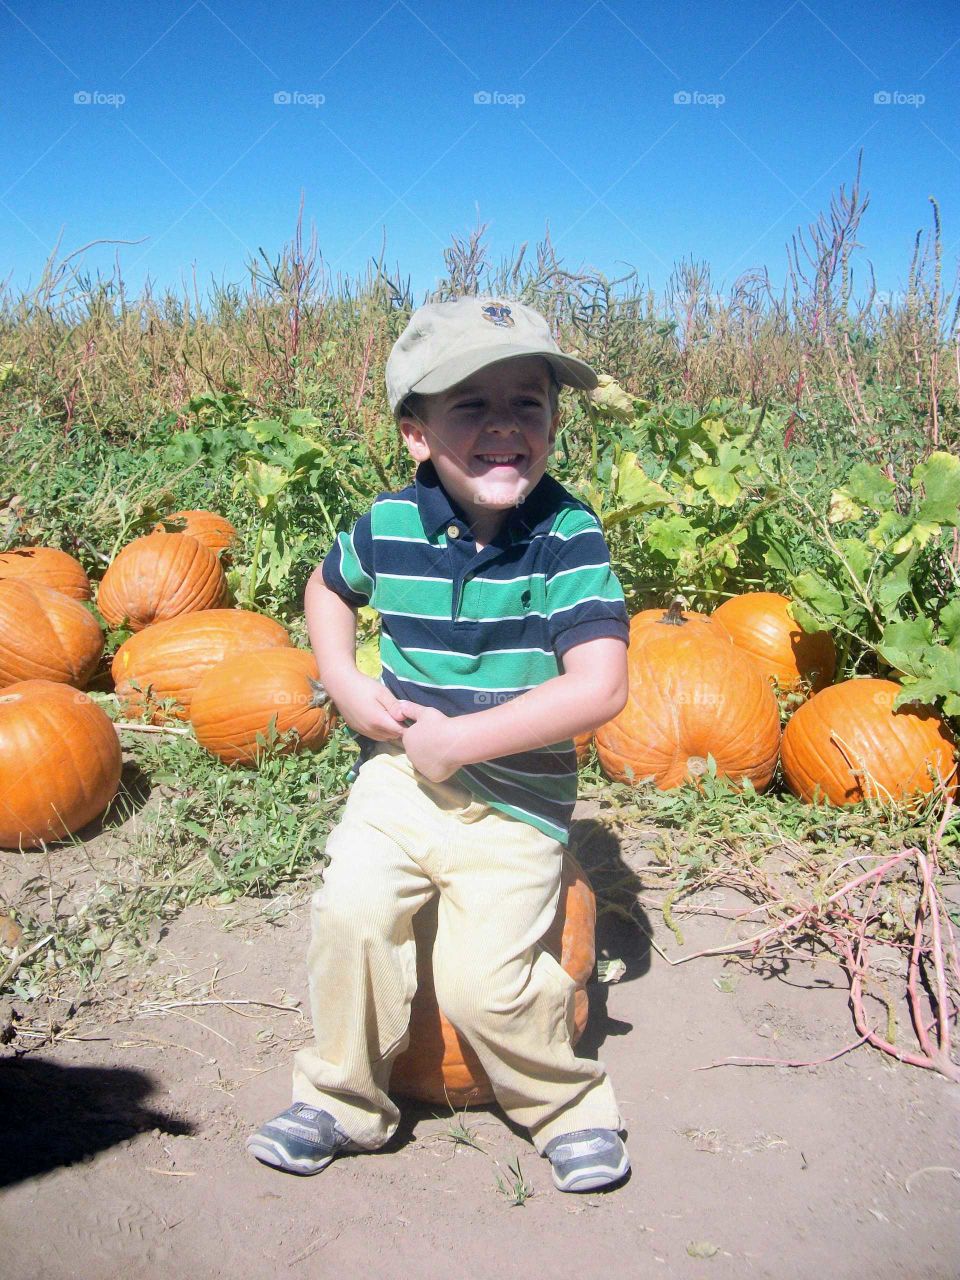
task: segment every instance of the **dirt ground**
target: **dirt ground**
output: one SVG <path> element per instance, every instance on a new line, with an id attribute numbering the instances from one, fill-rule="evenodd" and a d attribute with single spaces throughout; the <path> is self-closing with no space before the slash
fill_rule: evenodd
<path id="1" fill-rule="evenodd" d="M 190 908 L 161 932 L 150 969 L 132 976 L 75 1021 L 76 1037 L 49 1044 L 17 1034 L 1 1052 L 0 1107 L 7 1137 L 0 1150 L 0 1274 L 22 1280 L 151 1280 L 186 1269 L 199 1278 L 333 1275 L 485 1278 L 518 1272 L 592 1280 L 629 1276 L 951 1280 L 960 1274 L 960 1090 L 937 1076 L 893 1063 L 864 1047 L 812 1068 L 705 1066 L 731 1055 L 817 1060 L 855 1041 L 842 975 L 828 961 L 779 963 L 757 973 L 718 957 L 672 967 L 650 946 L 642 927 L 612 913 L 600 918 L 598 950 L 627 964 L 619 984 L 591 988 L 591 1020 L 582 1050 L 605 1061 L 620 1099 L 633 1165 L 631 1180 L 612 1193 L 565 1197 L 553 1189 L 548 1166 L 494 1108 L 465 1114 L 406 1104 L 400 1129 L 388 1148 L 375 1154 L 341 1157 L 317 1178 L 288 1177 L 256 1163 L 242 1150 L 246 1133 L 289 1103 L 291 1052 L 309 1036 L 303 959 L 309 934 L 305 893 L 272 901 Z M 704 915 L 684 919 L 684 952 L 733 940 L 729 921 Z M 677 942 L 654 913 L 641 921 L 662 949 L 676 956 Z M 515 1158 L 532 1193 L 521 1206 L 512 1202 L 510 1167 Z M 643 885 L 644 849 L 640 841 L 617 854 Z M 464 1124 L 481 1149 L 453 1141 Z M 6 863 L 4 896 L 17 891 Z M 714 907 L 739 905 L 712 895 Z"/>

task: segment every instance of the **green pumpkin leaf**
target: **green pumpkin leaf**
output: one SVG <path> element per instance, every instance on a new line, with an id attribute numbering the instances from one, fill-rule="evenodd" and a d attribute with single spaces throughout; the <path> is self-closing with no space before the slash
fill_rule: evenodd
<path id="1" fill-rule="evenodd" d="M 649 547 L 671 561 L 677 561 L 683 554 L 695 550 L 699 536 L 702 530 L 691 522 L 688 517 L 681 515 L 672 515 L 651 521 L 646 531 L 646 542 Z"/>
<path id="2" fill-rule="evenodd" d="M 634 452 L 623 453 L 615 469 L 615 492 L 619 503 L 637 512 L 672 504 L 673 500 L 668 491 L 661 485 L 647 476 Z"/>
<path id="3" fill-rule="evenodd" d="M 862 507 L 852 500 L 848 491 L 841 488 L 832 491 L 828 513 L 828 521 L 830 525 L 860 519 L 864 513 Z"/>
<path id="4" fill-rule="evenodd" d="M 939 627 L 946 640 L 947 644 L 952 647 L 960 642 L 960 596 L 951 599 L 941 611 L 939 619 Z"/>
<path id="5" fill-rule="evenodd" d="M 866 534 L 867 542 L 881 550 L 886 549 L 903 534 L 910 524 L 908 520 L 894 511 L 888 511 L 883 514 L 875 527 Z"/>
<path id="6" fill-rule="evenodd" d="M 903 679 L 904 692 L 898 695 L 894 703 L 895 707 L 911 702 L 934 705 L 940 698 L 954 704 L 954 700 L 960 701 L 960 651 L 938 645 L 927 651 L 931 658 L 926 673 L 917 677 L 907 676 Z M 954 714 L 944 706 L 948 714 Z"/>
<path id="7" fill-rule="evenodd" d="M 854 503 L 873 511 L 887 511 L 893 508 L 895 485 L 877 465 L 861 462 L 854 465 L 847 477 L 846 484 L 838 492 L 843 493 Z"/>
<path id="8" fill-rule="evenodd" d="M 632 396 L 627 393 L 611 375 L 599 374 L 597 387 L 589 393 L 589 397 L 594 406 L 607 416 L 617 421 L 629 423 L 637 416 L 637 410 Z"/>
<path id="9" fill-rule="evenodd" d="M 926 673 L 930 665 L 930 653 L 934 639 L 933 620 L 925 617 L 908 621 L 898 621 L 890 623 L 885 627 L 878 649 L 881 656 L 895 669 L 903 674 L 920 677 Z"/>
<path id="10" fill-rule="evenodd" d="M 705 488 L 715 502 L 722 507 L 728 507 L 734 505 L 742 490 L 737 480 L 731 471 L 719 466 L 705 466 L 697 469 L 694 473 L 695 482 Z"/>
<path id="11" fill-rule="evenodd" d="M 892 617 L 903 597 L 911 590 L 911 572 L 918 553 L 918 548 L 914 547 L 901 561 L 875 585 L 875 597 L 885 619 Z"/>
<path id="12" fill-rule="evenodd" d="M 373 637 L 357 647 L 355 660 L 358 670 L 364 674 L 376 679 L 381 675 L 382 667 L 380 656 L 379 637 Z"/>
<path id="13" fill-rule="evenodd" d="M 875 556 L 864 542 L 857 538 L 843 538 L 838 541 L 838 545 L 853 572 L 861 582 L 865 581 L 869 575 Z"/>
<path id="14" fill-rule="evenodd" d="M 792 593 L 795 598 L 795 604 L 808 606 L 809 611 L 818 616 L 821 626 L 824 620 L 834 624 L 844 616 L 844 599 L 840 592 L 814 570 L 808 570 L 791 578 Z M 808 628 L 802 620 L 800 613 L 795 613 L 796 619 L 805 630 L 818 628 Z"/>
<path id="15" fill-rule="evenodd" d="M 911 488 L 923 487 L 924 495 L 917 512 L 919 521 L 954 527 L 960 526 L 960 457 L 939 450 L 915 467 L 911 479 Z"/>
<path id="16" fill-rule="evenodd" d="M 245 485 L 248 491 L 257 501 L 262 508 L 288 484 L 288 473 L 282 468 L 253 459 L 247 458 L 245 466 Z"/>
<path id="17" fill-rule="evenodd" d="M 904 535 L 895 542 L 891 548 L 892 554 L 902 554 L 914 546 L 921 548 L 926 545 L 929 540 L 940 533 L 941 525 L 918 520 L 909 527 Z"/>

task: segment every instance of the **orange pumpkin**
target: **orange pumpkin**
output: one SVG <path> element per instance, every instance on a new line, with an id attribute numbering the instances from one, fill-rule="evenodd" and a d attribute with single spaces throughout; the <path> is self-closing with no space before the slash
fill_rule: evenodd
<path id="1" fill-rule="evenodd" d="M 93 675 L 104 646 L 104 636 L 98 623 L 89 610 L 77 600 L 34 582 L 27 577 L 0 579 L 0 687 L 31 679 L 43 679 L 83 687 Z"/>
<path id="2" fill-rule="evenodd" d="M 121 750 L 116 731 L 106 714 L 86 695 L 63 684 L 40 680 L 28 680 L 11 685 L 0 692 L 0 846 L 8 848 L 32 848 L 75 832 L 101 814 L 111 802 L 118 789 L 122 765 Z"/>
<path id="3" fill-rule="evenodd" d="M 834 642 L 829 632 L 805 633 L 789 614 L 790 600 L 782 595 L 770 592 L 752 592 L 733 597 L 717 608 L 712 615 L 713 622 L 726 631 L 737 647 L 750 654 L 782 692 L 794 692 L 808 684 L 815 692 L 830 685 L 834 675 L 836 659 Z"/>
<path id="4" fill-rule="evenodd" d="M 585 763 L 589 757 L 594 735 L 592 730 L 576 735 L 573 739 L 576 755 L 578 765 Z"/>
<path id="5" fill-rule="evenodd" d="M 209 670 L 201 679 L 191 701 L 190 718 L 198 743 L 225 763 L 256 763 L 259 750 L 257 736 L 266 736 L 273 721 L 278 735 L 295 730 L 299 738 L 285 750 L 318 749 L 327 741 L 334 718 L 329 698 L 319 681 L 319 672 L 312 652 L 293 648 L 273 648 L 229 658 Z"/>
<path id="6" fill-rule="evenodd" d="M 147 692 L 155 703 L 171 699 L 178 705 L 171 713 L 178 719 L 188 719 L 193 694 L 206 673 L 227 658 L 259 651 L 292 646 L 289 635 L 280 623 L 263 615 L 239 609 L 208 609 L 160 622 L 129 638 L 118 649 L 112 662 L 112 675 L 125 715 L 140 715 L 144 713 Z M 156 710 L 151 717 L 154 723 L 161 723 L 165 716 Z"/>
<path id="7" fill-rule="evenodd" d="M 458 1106 L 483 1104 L 494 1097 L 488 1078 L 472 1048 L 446 1019 L 437 1006 L 432 967 L 432 954 L 437 925 L 436 898 L 414 916 L 414 930 L 417 946 L 417 990 L 412 1003 L 409 1045 L 393 1064 L 390 1092 L 434 1103 Z M 573 1042 L 579 1039 L 587 1023 L 588 1001 L 586 986 L 594 969 L 596 906 L 594 894 L 581 868 L 571 854 L 564 853 L 561 892 L 555 920 L 541 942 L 576 983 Z"/>
<path id="8" fill-rule="evenodd" d="M 0 579 L 23 578 L 58 591 L 77 600 L 89 600 L 92 596 L 91 584 L 82 566 L 75 558 L 59 549 L 42 547 L 23 547 L 0 553 Z"/>
<path id="9" fill-rule="evenodd" d="M 178 511 L 164 517 L 155 527 L 155 532 L 166 532 L 169 526 L 175 526 L 174 531 L 183 533 L 194 538 L 216 554 L 225 562 L 229 560 L 229 553 L 240 539 L 235 527 L 224 517 L 215 512 L 200 509 Z"/>
<path id="10" fill-rule="evenodd" d="M 135 633 L 154 623 L 186 613 L 213 608 L 225 604 L 227 597 L 227 585 L 219 559 L 211 550 L 186 534 L 153 533 L 134 540 L 122 549 L 107 569 L 100 585 L 97 602 L 101 613 L 111 627 L 126 623 Z"/>
<path id="11" fill-rule="evenodd" d="M 632 627 L 628 655 L 629 697 L 623 712 L 594 733 L 600 762 L 609 777 L 629 783 L 652 777 L 657 789 L 668 790 L 703 774 L 709 754 L 716 762 L 718 774 L 739 782 L 747 777 L 758 791 L 769 785 L 777 763 L 780 734 L 778 706 L 771 686 L 752 660 L 737 650 L 728 637 L 707 618 L 683 616 L 676 604 L 655 618 L 643 617 Z"/>
<path id="12" fill-rule="evenodd" d="M 893 711 L 893 701 L 903 688 L 890 680 L 868 678 L 847 680 L 817 693 L 793 714 L 784 732 L 781 755 L 784 777 L 793 794 L 810 803 L 817 795 L 835 805 L 850 805 L 869 798 L 899 802 L 933 791 L 941 778 L 951 791 L 956 787 L 955 744 L 943 721 L 930 708 L 910 706 Z"/>

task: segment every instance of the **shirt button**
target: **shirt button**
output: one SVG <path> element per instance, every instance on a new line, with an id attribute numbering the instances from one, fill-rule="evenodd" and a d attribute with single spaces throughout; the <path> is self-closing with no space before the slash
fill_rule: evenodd
<path id="1" fill-rule="evenodd" d="M 458 526 L 454 524 L 452 524 L 447 527 L 446 534 L 451 539 L 456 539 L 460 537 L 461 532 Z"/>

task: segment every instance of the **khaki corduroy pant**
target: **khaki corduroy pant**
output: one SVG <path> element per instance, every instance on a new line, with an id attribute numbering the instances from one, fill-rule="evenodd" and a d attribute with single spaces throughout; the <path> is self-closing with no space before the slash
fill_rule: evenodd
<path id="1" fill-rule="evenodd" d="M 552 922 L 559 901 L 562 845 L 530 825 L 497 812 L 454 782 L 433 784 L 419 776 L 397 744 L 379 744 L 376 754 L 361 767 L 340 822 L 326 842 L 331 861 L 312 903 L 312 934 L 308 963 L 315 1041 L 295 1055 L 293 1099 L 326 1109 L 360 1147 L 377 1148 L 390 1139 L 400 1115 L 387 1093 L 393 1061 L 407 1045 L 410 1003 L 416 989 L 416 949 L 411 922 L 417 910 L 439 891 L 438 927 L 433 958 L 438 1004 L 476 1052 L 491 1081 L 498 1103 L 513 1121 L 528 1128 L 538 1152 L 555 1136 L 582 1128 L 621 1128 L 616 1100 L 601 1063 L 576 1057 L 570 1038 L 575 984 L 539 942 Z"/>

